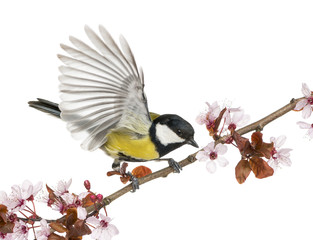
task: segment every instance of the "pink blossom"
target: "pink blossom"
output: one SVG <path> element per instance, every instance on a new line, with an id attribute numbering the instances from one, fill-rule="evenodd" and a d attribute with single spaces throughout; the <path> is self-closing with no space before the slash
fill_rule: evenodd
<path id="1" fill-rule="evenodd" d="M 100 214 L 100 219 L 97 218 L 93 216 L 88 218 L 86 221 L 89 224 L 91 224 L 95 226 L 95 227 L 92 231 L 91 236 L 93 239 L 102 240 L 109 240 L 114 236 L 118 234 L 119 232 L 115 225 L 109 223 L 112 221 L 111 218 L 108 217 L 103 215 L 104 214 Z"/>
<path id="2" fill-rule="evenodd" d="M 27 226 L 23 221 L 18 221 L 20 222 L 16 222 L 14 227 L 13 229 L 13 233 L 12 235 L 13 239 L 18 240 L 27 240 L 28 238 L 28 232 L 29 230 Z"/>
<path id="3" fill-rule="evenodd" d="M 8 210 L 12 210 L 17 205 L 17 201 L 13 200 L 7 196 L 7 195 L 4 191 L 0 191 L 0 204 L 4 205 L 6 206 Z"/>
<path id="4" fill-rule="evenodd" d="M 305 122 L 299 121 L 301 122 L 297 122 L 297 123 L 301 129 L 308 129 L 307 133 L 305 134 L 310 138 L 308 139 L 313 139 L 313 123 L 311 124 Z"/>
<path id="5" fill-rule="evenodd" d="M 87 213 L 86 209 L 82 207 L 82 200 L 90 193 L 86 192 L 84 192 L 78 195 L 79 196 L 72 194 L 68 193 L 64 193 L 62 196 L 62 198 L 67 205 L 66 204 L 65 208 L 73 208 L 71 207 L 77 208 L 77 212 L 78 216 L 79 219 L 84 220 L 86 219 Z"/>
<path id="6" fill-rule="evenodd" d="M 294 109 L 295 110 L 302 110 L 302 117 L 305 119 L 309 118 L 311 116 L 312 112 L 313 98 L 311 90 L 309 88 L 306 83 L 303 83 L 302 86 L 302 92 L 305 98 L 305 99 L 299 101 L 296 105 Z"/>
<path id="7" fill-rule="evenodd" d="M 11 187 L 12 191 L 12 201 L 16 203 L 14 211 L 22 210 L 24 209 L 26 205 L 26 201 L 32 201 L 37 194 L 42 188 L 42 182 L 39 182 L 35 185 L 33 185 L 30 181 L 26 180 L 25 180 L 20 187 L 18 184 Z"/>
<path id="8" fill-rule="evenodd" d="M 216 160 L 221 167 L 225 167 L 229 163 L 228 160 L 223 157 L 219 156 L 224 154 L 227 152 L 227 148 L 226 146 L 222 144 L 218 144 L 215 146 L 214 147 L 214 142 L 210 142 L 202 151 L 197 152 L 196 158 L 200 161 L 207 161 L 206 167 L 207 169 L 210 173 L 214 173 L 216 170 L 216 162 L 215 164 Z"/>
<path id="9" fill-rule="evenodd" d="M 36 232 L 36 236 L 37 240 L 47 240 L 50 234 L 51 234 L 49 225 L 48 225 L 46 220 L 44 219 L 43 218 L 40 222 L 40 225 L 41 229 L 37 231 Z"/>
<path id="10" fill-rule="evenodd" d="M 209 126 L 214 123 L 214 120 L 218 117 L 220 112 L 221 112 L 221 109 L 217 102 L 214 102 L 212 105 L 208 103 L 206 103 L 208 107 L 207 111 L 204 113 L 200 113 L 200 115 L 196 118 L 196 122 L 201 125 L 205 124 L 208 126 Z"/>
<path id="11" fill-rule="evenodd" d="M 236 109 L 232 115 L 231 113 L 231 109 L 227 109 L 227 110 L 224 115 L 225 117 L 225 124 L 228 125 L 228 129 L 230 130 L 234 130 L 246 124 L 250 119 L 249 115 L 245 115 L 243 110 L 240 110 Z"/>
<path id="12" fill-rule="evenodd" d="M 273 143 L 274 143 L 274 147 L 271 153 L 271 157 L 269 161 L 268 162 L 269 165 L 275 170 L 281 166 L 279 165 L 287 166 L 291 166 L 291 161 L 289 157 L 290 157 L 290 151 L 293 149 L 287 148 L 281 148 L 281 146 L 285 143 L 286 139 L 286 136 L 282 135 L 277 138 L 273 137 L 269 140 Z"/>
<path id="13" fill-rule="evenodd" d="M 14 240 L 13 235 L 12 233 L 2 234 L 4 233 L 0 232 L 0 240 Z"/>
<path id="14" fill-rule="evenodd" d="M 54 193 L 58 196 L 62 196 L 64 193 L 68 193 L 69 188 L 72 182 L 72 179 L 69 179 L 69 181 L 60 180 L 57 185 L 57 188 Z"/>

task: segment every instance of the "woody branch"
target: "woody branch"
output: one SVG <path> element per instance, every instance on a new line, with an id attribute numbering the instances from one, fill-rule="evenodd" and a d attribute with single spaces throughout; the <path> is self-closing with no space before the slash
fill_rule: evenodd
<path id="1" fill-rule="evenodd" d="M 240 135 L 243 135 L 252 131 L 261 131 L 266 125 L 289 112 L 294 109 L 297 103 L 304 98 L 300 98 L 296 99 L 293 98 L 288 104 L 270 114 L 263 118 L 257 121 L 235 131 Z M 133 189 L 131 184 L 126 186 L 106 197 L 100 202 L 94 204 L 86 208 L 87 212 L 88 212 L 88 216 L 92 216 L 98 213 L 100 209 L 111 204 L 115 200 L 119 198 Z M 138 179 L 140 186 L 146 183 L 161 177 L 167 177 L 171 173 L 173 173 L 173 169 L 171 167 L 167 167 L 160 170 L 150 174 Z M 179 163 L 182 168 L 188 166 L 196 161 L 195 155 L 199 152 L 197 151 L 179 162 Z M 216 140 L 215 143 L 225 143 L 225 140 L 231 135 L 225 135 Z M 60 221 L 66 217 L 63 217 L 56 220 L 47 220 L 47 222 L 53 222 Z M 34 219 L 29 220 L 36 221 L 40 221 L 42 218 L 38 216 L 38 217 Z M 22 220 L 26 220 L 25 218 L 19 218 Z"/>

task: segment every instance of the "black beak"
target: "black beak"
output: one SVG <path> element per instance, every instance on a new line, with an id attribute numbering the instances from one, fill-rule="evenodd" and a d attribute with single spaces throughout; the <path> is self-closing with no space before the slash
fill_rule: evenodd
<path id="1" fill-rule="evenodd" d="M 199 148 L 198 144 L 196 142 L 192 137 L 191 139 L 186 141 L 186 143 L 193 146 L 197 148 Z"/>

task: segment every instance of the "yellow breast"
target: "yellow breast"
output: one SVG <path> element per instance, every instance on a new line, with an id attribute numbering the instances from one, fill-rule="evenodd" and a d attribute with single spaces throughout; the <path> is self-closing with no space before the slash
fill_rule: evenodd
<path id="1" fill-rule="evenodd" d="M 133 158 L 148 160 L 159 158 L 159 154 L 156 150 L 155 146 L 151 140 L 149 135 L 143 137 L 139 139 L 134 139 L 129 135 L 125 133 L 116 131 L 113 131 L 107 135 L 107 142 L 101 147 L 106 153 L 114 158 L 118 157 L 118 154 L 121 153 L 124 155 L 129 156 Z"/>

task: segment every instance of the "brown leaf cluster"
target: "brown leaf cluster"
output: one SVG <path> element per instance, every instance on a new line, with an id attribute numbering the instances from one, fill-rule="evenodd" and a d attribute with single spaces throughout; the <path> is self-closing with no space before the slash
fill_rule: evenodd
<path id="1" fill-rule="evenodd" d="M 248 139 L 243 137 L 234 131 L 232 136 L 237 145 L 238 148 L 241 154 L 242 158 L 237 165 L 235 169 L 235 174 L 237 181 L 241 184 L 245 182 L 251 171 L 254 173 L 255 177 L 260 179 L 268 177 L 273 175 L 274 171 L 263 158 L 270 159 L 273 148 L 273 143 L 267 143 L 263 142 L 263 134 L 260 132 L 254 132 L 251 137 L 251 141 Z"/>
<path id="2" fill-rule="evenodd" d="M 8 211 L 6 206 L 1 204 L 0 205 L 0 232 L 4 234 L 11 233 L 13 232 L 14 224 L 14 223 L 9 220 L 7 214 Z"/>
<path id="3" fill-rule="evenodd" d="M 77 212 L 76 208 L 71 208 L 66 211 L 66 213 L 65 218 L 62 218 L 62 219 L 55 222 L 50 223 L 50 225 L 49 225 L 55 232 L 60 233 L 66 233 L 65 237 L 59 235 L 55 233 L 53 233 L 49 236 L 48 240 L 80 240 L 85 235 L 91 234 L 91 230 L 90 229 L 87 225 L 84 220 L 81 220 L 77 218 Z"/>

